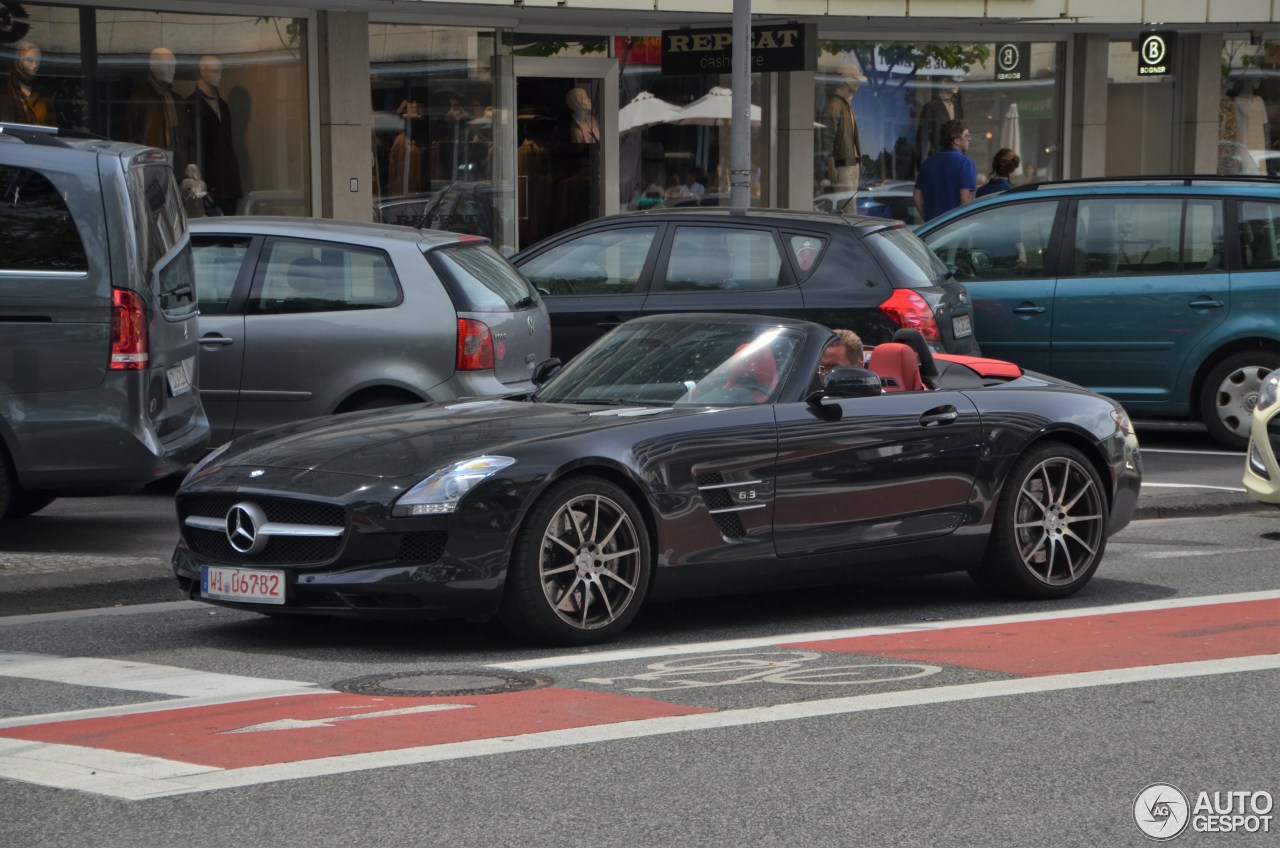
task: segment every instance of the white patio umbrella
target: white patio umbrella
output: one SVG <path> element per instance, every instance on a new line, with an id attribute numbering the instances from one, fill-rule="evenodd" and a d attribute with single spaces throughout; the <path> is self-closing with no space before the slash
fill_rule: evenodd
<path id="1" fill-rule="evenodd" d="M 709 92 L 681 109 L 670 123 L 681 125 L 727 126 L 730 122 L 732 115 L 732 93 L 730 89 L 722 87 L 712 87 Z M 752 104 L 751 109 L 751 120 L 753 125 L 760 123 L 762 118 L 761 106 Z"/>
<path id="2" fill-rule="evenodd" d="M 1019 110 L 1016 102 L 1011 102 L 1006 112 L 1001 125 L 1000 140 L 1001 146 L 1011 150 L 1023 157 Z M 1013 172 L 1014 176 L 1021 175 L 1022 170 L 1021 165 Z"/>
<path id="3" fill-rule="evenodd" d="M 630 103 L 619 109 L 618 126 L 620 132 L 671 122 L 680 112 L 680 107 L 656 97 L 648 91 L 640 92 Z"/>

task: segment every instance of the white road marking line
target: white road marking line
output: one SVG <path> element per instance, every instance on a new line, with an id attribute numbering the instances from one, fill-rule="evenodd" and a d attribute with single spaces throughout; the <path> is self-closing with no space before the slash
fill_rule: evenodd
<path id="1" fill-rule="evenodd" d="M 699 714 L 632 721 L 479 740 L 225 770 L 204 768 L 167 760 L 79 748 L 0 739 L 0 776 L 33 784 L 78 790 L 125 800 L 141 800 L 370 770 L 673 734 L 988 698 L 1038 694 L 1075 689 L 1280 669 L 1280 654 L 974 683 Z"/>
<path id="2" fill-rule="evenodd" d="M 298 681 L 261 678 L 198 671 L 177 667 L 129 661 L 82 657 L 63 657 L 0 651 L 0 677 L 12 677 L 92 687 L 152 693 L 180 697 L 229 696 L 233 698 L 247 694 L 259 695 L 263 692 L 304 688 L 314 692 L 316 684 Z"/>
<path id="3" fill-rule="evenodd" d="M 789 643 L 831 641 L 866 636 L 874 636 L 1063 619 L 1098 615 L 1148 611 L 1273 599 L 1280 600 L 1280 591 L 1269 590 L 1254 592 L 1166 599 L 1115 605 L 967 619 L 957 619 L 884 626 L 790 634 L 741 639 L 572 654 L 493 664 L 488 667 L 515 671 L 576 666 L 631 660 L 766 647 Z"/>
<path id="4" fill-rule="evenodd" d="M 1233 487 L 1196 484 L 1170 483 L 1161 483 L 1143 482 L 1143 488 L 1164 488 L 1187 489 L 1202 489 L 1240 493 L 1247 493 L 1246 489 L 1242 487 Z"/>
<path id="5" fill-rule="evenodd" d="M 1171 454 L 1196 455 L 1239 458 L 1246 455 L 1244 451 L 1214 450 L 1200 450 L 1180 449 L 1158 448 L 1151 448 L 1141 447 L 1142 453 L 1146 454 L 1150 453 Z"/>
<path id="6" fill-rule="evenodd" d="M 204 603 L 192 601 L 175 601 L 133 605 L 122 607 L 111 607 L 9 616 L 0 616 L 0 627 L 5 627 L 96 617 L 105 617 L 160 613 L 181 610 L 203 610 L 213 615 L 218 609 Z"/>
<path id="7" fill-rule="evenodd" d="M 1157 550 L 1128 554 L 1136 559 L 1163 559 L 1199 556 L 1224 556 L 1233 554 L 1271 552 L 1276 550 L 1275 546 L 1264 546 L 1260 547 L 1232 548 L 1182 549 L 1164 551 Z"/>

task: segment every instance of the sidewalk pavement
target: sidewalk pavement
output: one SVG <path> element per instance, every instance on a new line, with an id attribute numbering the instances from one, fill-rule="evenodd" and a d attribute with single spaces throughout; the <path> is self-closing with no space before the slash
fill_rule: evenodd
<path id="1" fill-rule="evenodd" d="M 6 552 L 0 540 L 0 617 L 57 610 L 180 600 L 182 596 L 172 578 L 167 551 L 157 552 L 155 556 L 96 556 L 77 554 Z M 1243 492 L 1206 488 L 1143 486 L 1134 520 L 1216 516 L 1257 511 L 1272 512 L 1280 525 L 1280 517 L 1270 507 L 1254 502 Z"/>

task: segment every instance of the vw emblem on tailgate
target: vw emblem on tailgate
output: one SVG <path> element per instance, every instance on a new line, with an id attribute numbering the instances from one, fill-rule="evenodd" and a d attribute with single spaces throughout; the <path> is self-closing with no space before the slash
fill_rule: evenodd
<path id="1" fill-rule="evenodd" d="M 268 521 L 265 512 L 257 505 L 248 501 L 238 503 L 231 507 L 226 515 L 225 530 L 229 542 L 233 549 L 242 555 L 253 555 L 259 553 L 266 545 L 269 537 L 260 531 Z"/>

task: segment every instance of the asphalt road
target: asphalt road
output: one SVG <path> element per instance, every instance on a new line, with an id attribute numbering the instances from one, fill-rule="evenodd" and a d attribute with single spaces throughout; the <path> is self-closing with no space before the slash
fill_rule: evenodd
<path id="1" fill-rule="evenodd" d="M 1111 540 L 1099 575 L 1076 597 L 1049 603 L 993 601 L 961 575 L 669 604 L 647 609 L 620 644 L 567 652 L 524 646 L 486 625 L 292 621 L 183 603 L 0 618 L 0 845 L 45 846 L 422 845 L 565 846 L 1146 845 L 1133 817 L 1134 798 L 1151 783 L 1168 782 L 1187 792 L 1279 792 L 1280 715 L 1274 708 L 1280 664 L 1233 658 L 1280 653 L 1279 523 L 1270 511 L 1136 522 Z M 456 681 L 508 672 L 541 678 L 542 688 L 504 694 L 305 705 L 355 679 Z M 1274 845 L 1271 835 L 1185 833 L 1178 845 Z M 870 635 L 907 644 L 859 646 Z M 874 666 L 874 675 L 857 680 L 850 666 Z"/>

